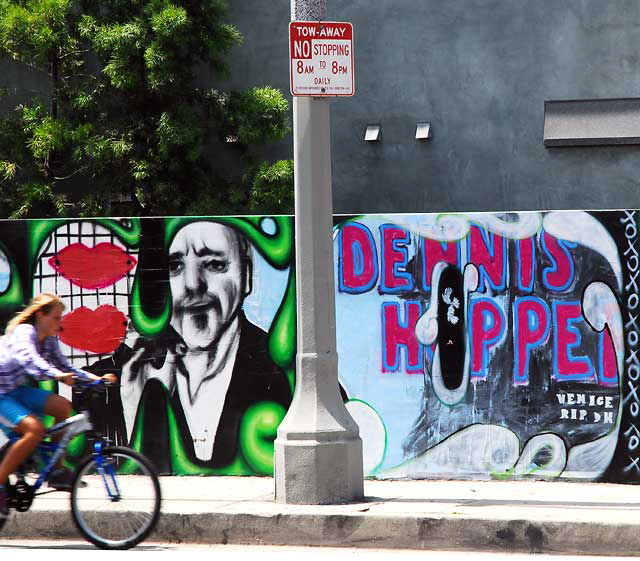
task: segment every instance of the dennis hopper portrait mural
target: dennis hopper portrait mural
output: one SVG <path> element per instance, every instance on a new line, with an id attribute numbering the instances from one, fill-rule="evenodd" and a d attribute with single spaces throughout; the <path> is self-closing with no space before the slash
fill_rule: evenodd
<path id="1" fill-rule="evenodd" d="M 335 218 L 334 246 L 340 391 L 364 438 L 365 474 L 380 478 L 561 478 L 630 482 L 640 481 L 640 410 L 639 267 L 636 210 L 594 212 L 573 211 L 489 214 L 348 216 Z M 98 372 L 116 372 L 122 383 L 93 406 L 99 429 L 117 443 L 126 443 L 148 455 L 164 474 L 272 474 L 275 431 L 291 402 L 295 381 L 295 297 L 292 217 L 206 217 L 0 221 L 0 315 L 5 321 L 36 292 L 57 292 L 67 304 L 60 340 L 66 355 L 77 365 Z M 71 462 L 86 453 L 86 444 L 78 438 L 71 452 Z"/>
<path id="2" fill-rule="evenodd" d="M 214 219 L 204 217 L 66 221 L 0 222 L 0 237 L 9 280 L 0 301 L 3 314 L 19 307 L 33 292 L 50 291 L 61 295 L 67 306 L 60 337 L 63 349 L 74 363 L 93 371 L 112 371 L 120 376 L 121 387 L 111 389 L 103 403 L 94 403 L 101 430 L 118 443 L 127 443 L 145 453 L 164 474 L 270 474 L 273 470 L 273 439 L 291 401 L 294 379 L 293 367 L 295 330 L 294 299 L 290 262 L 292 253 L 291 219 L 287 217 L 226 218 Z M 83 442 L 76 442 L 74 453 L 83 454 Z"/>
<path id="3" fill-rule="evenodd" d="M 254 261 L 247 237 L 229 225 L 197 220 L 178 229 L 169 242 L 167 268 L 171 307 L 169 323 L 162 338 L 140 337 L 133 345 L 134 353 L 123 366 L 121 394 L 128 439 L 133 434 L 141 406 L 151 414 L 145 420 L 156 426 L 167 424 L 163 414 L 157 415 L 155 404 L 163 393 L 167 395 L 188 458 L 197 465 L 214 468 L 222 468 L 231 464 L 238 454 L 240 433 L 244 416 L 271 403 L 278 418 L 282 417 L 291 400 L 292 389 L 286 374 L 268 354 L 268 321 L 264 329 L 249 320 L 243 308 L 253 291 Z"/>

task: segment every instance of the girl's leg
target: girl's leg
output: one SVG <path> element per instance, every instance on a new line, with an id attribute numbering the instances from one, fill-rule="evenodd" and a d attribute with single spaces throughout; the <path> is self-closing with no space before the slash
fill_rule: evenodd
<path id="1" fill-rule="evenodd" d="M 71 415 L 72 409 L 71 403 L 65 398 L 59 395 L 52 393 L 45 402 L 44 409 L 44 413 L 54 417 L 57 423 L 66 419 Z"/>
<path id="2" fill-rule="evenodd" d="M 23 418 L 17 426 L 13 430 L 23 436 L 10 447 L 0 464 L 0 485 L 6 485 L 9 475 L 15 471 L 17 467 L 29 457 L 43 438 L 45 433 L 45 429 L 41 421 L 35 415 L 29 415 Z"/>
<path id="3" fill-rule="evenodd" d="M 71 403 L 65 398 L 57 394 L 52 393 L 48 398 L 44 406 L 44 413 L 55 418 L 56 423 L 60 422 L 66 419 L 71 415 L 72 409 Z M 61 432 L 51 437 L 54 441 L 58 442 L 63 436 L 63 432 Z M 62 467 L 62 458 L 57 462 L 56 467 L 58 468 Z"/>

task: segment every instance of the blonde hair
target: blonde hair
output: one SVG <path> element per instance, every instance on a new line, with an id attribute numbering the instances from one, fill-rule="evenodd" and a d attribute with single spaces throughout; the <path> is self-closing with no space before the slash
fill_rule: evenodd
<path id="1" fill-rule="evenodd" d="M 40 311 L 46 314 L 50 312 L 52 308 L 59 306 L 64 309 L 65 305 L 57 295 L 50 293 L 41 293 L 33 298 L 29 303 L 25 309 L 15 315 L 9 322 L 5 330 L 5 334 L 10 334 L 19 324 L 28 323 L 34 324 L 36 312 Z"/>

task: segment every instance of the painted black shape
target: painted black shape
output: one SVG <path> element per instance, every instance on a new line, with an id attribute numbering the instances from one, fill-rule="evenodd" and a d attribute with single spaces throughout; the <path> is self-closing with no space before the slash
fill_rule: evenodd
<path id="1" fill-rule="evenodd" d="M 140 250 L 138 258 L 137 278 L 141 288 L 141 305 L 144 313 L 151 317 L 158 317 L 165 309 L 166 301 L 169 297 L 169 271 L 167 253 L 165 246 L 165 229 L 164 218 L 144 218 L 141 222 L 142 232 Z"/>
<path id="2" fill-rule="evenodd" d="M 464 363 L 466 343 L 463 276 L 461 271 L 453 265 L 448 265 L 441 274 L 438 289 L 438 307 L 437 311 L 438 333 L 437 342 L 440 354 L 440 361 L 443 383 L 448 390 L 454 390 L 461 386 L 463 378 Z"/>
<path id="3" fill-rule="evenodd" d="M 532 461 L 536 465 L 542 467 L 549 465 L 553 458 L 553 452 L 550 446 L 545 446 L 537 451 Z"/>
<path id="4" fill-rule="evenodd" d="M 610 465 L 597 480 L 615 483 L 640 483 L 640 463 L 637 456 L 633 450 L 629 450 L 629 443 L 626 435 L 632 434 L 636 424 L 636 417 L 633 413 L 632 408 L 637 390 L 637 383 L 629 379 L 628 372 L 625 367 L 619 374 L 621 378 L 621 399 L 623 404 L 618 435 L 618 441 Z M 603 224 L 616 243 L 618 254 L 622 260 L 623 288 L 623 295 L 618 295 L 622 313 L 622 322 L 625 327 L 624 340 L 627 341 L 629 333 L 633 330 L 631 320 L 634 312 L 628 308 L 629 297 L 633 290 L 634 272 L 629 265 L 630 246 L 636 247 L 638 243 L 638 211 L 628 210 L 606 212 L 595 212 L 591 214 Z M 633 356 L 638 348 L 625 344 L 625 361 L 628 366 L 633 360 Z M 631 240 L 627 239 L 627 235 L 634 234 Z"/>
<path id="5" fill-rule="evenodd" d="M 147 381 L 140 399 L 140 403 L 144 403 L 144 417 L 136 419 L 133 434 L 135 434 L 139 423 L 143 423 L 144 428 L 142 432 L 142 453 L 148 457 L 153 456 L 153 463 L 159 474 L 171 474 L 171 457 L 169 440 L 166 435 L 169 435 L 168 404 L 170 397 L 164 385 L 157 380 L 152 379 Z"/>
<path id="6" fill-rule="evenodd" d="M 114 445 L 127 445 L 128 441 L 120 392 L 120 387 L 106 387 L 106 394 L 99 394 L 92 399 L 90 405 L 91 420 L 95 431 L 110 439 Z M 110 373 L 115 374 L 120 382 L 122 366 L 130 361 L 133 353 L 127 345 L 121 344 L 112 355 L 91 364 L 86 370 L 100 376 Z M 77 392 L 73 391 L 73 405 L 75 410 L 81 410 Z"/>

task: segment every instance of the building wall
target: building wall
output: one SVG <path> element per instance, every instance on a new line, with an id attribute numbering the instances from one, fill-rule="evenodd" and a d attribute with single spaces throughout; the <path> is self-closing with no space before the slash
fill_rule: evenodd
<path id="1" fill-rule="evenodd" d="M 341 213 L 533 210 L 584 208 L 631 208 L 639 206 L 636 173 L 640 159 L 637 146 L 608 146 L 569 148 L 545 148 L 543 144 L 544 100 L 616 98 L 634 98 L 640 90 L 640 77 L 636 69 L 640 58 L 640 6 L 631 0 L 611 0 L 604 9 L 600 0 L 452 0 L 445 2 L 434 0 L 354 0 L 328 3 L 328 18 L 354 22 L 355 32 L 356 96 L 333 102 L 332 117 L 334 212 Z M 229 82 L 220 85 L 204 68 L 198 72 L 203 86 L 243 87 L 270 84 L 289 92 L 287 23 L 291 12 L 288 1 L 230 0 L 229 18 L 245 36 L 244 46 L 234 48 L 229 58 L 233 74 Z M 10 97 L 0 98 L 0 108 L 8 108 L 40 94 L 44 86 L 41 76 L 8 60 L 1 63 L 0 87 L 7 88 Z M 291 136 L 263 152 L 270 159 L 292 157 Z M 433 138 L 419 143 L 413 137 L 417 121 L 431 122 Z M 372 122 L 382 125 L 382 142 L 368 143 L 363 140 L 365 127 Z M 212 160 L 222 148 L 212 145 Z"/>
<path id="2" fill-rule="evenodd" d="M 585 208 L 624 208 L 638 206 L 636 171 L 640 158 L 637 147 L 544 148 L 543 144 L 544 100 L 635 97 L 640 89 L 640 76 L 636 70 L 640 53 L 640 5 L 630 0 L 613 0 L 604 7 L 598 0 L 454 0 L 443 2 L 436 0 L 354 0 L 347 2 L 328 2 L 328 19 L 353 22 L 355 37 L 356 97 L 332 103 L 332 156 L 335 213 L 529 210 Z M 245 36 L 245 46 L 233 50 L 232 67 L 236 69 L 232 85 L 274 84 L 288 92 L 287 41 L 288 2 L 267 3 L 254 0 L 230 3 L 230 17 Z M 420 143 L 413 138 L 417 121 L 431 122 L 433 139 Z M 382 124 L 382 142 L 366 143 L 363 139 L 367 123 Z M 291 155 L 291 149 L 283 143 L 277 155 Z"/>

